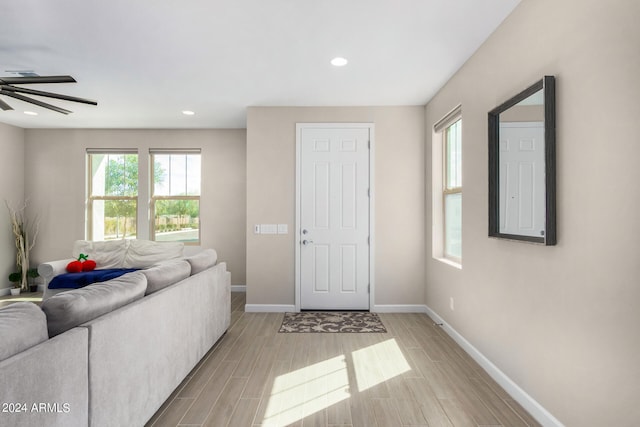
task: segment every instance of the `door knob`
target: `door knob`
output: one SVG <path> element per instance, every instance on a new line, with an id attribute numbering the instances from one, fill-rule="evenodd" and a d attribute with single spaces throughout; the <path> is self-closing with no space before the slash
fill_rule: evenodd
<path id="1" fill-rule="evenodd" d="M 302 241 L 303 246 L 304 245 L 307 245 L 313 243 L 313 241 L 311 240 L 306 240 L 306 239 Z"/>

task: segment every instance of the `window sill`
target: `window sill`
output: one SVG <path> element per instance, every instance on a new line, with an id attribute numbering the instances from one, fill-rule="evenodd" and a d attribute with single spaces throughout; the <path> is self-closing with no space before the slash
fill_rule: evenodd
<path id="1" fill-rule="evenodd" d="M 462 266 L 461 262 L 455 261 L 451 259 L 447 258 L 439 257 L 434 257 L 434 259 L 448 265 L 460 270 L 462 270 Z"/>

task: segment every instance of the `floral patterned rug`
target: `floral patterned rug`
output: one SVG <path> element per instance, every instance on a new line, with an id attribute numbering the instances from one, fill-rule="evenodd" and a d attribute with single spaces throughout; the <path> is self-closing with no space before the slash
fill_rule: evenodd
<path id="1" fill-rule="evenodd" d="M 302 312 L 298 313 L 288 312 L 284 314 L 284 318 L 279 333 L 386 333 L 387 331 L 379 317 L 376 313 L 364 312 Z"/>

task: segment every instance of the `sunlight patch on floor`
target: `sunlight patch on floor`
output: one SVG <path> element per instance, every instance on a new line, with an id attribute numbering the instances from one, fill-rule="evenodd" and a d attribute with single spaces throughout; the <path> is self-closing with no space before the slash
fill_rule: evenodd
<path id="1" fill-rule="evenodd" d="M 391 339 L 353 352 L 352 354 L 358 388 L 359 393 L 388 380 L 411 370 L 402 352 L 394 339 Z"/>
<path id="2" fill-rule="evenodd" d="M 350 397 L 347 369 L 345 357 L 341 355 L 280 376 L 276 378 L 265 414 L 263 425 L 274 426 L 285 426 Z"/>
<path id="3" fill-rule="evenodd" d="M 275 379 L 262 424 L 266 426 L 285 426 L 300 420 L 350 397 L 349 369 L 345 356 L 341 355 L 279 376 Z M 357 390 L 361 392 L 411 370 L 394 338 L 350 353 L 357 383 Z"/>
<path id="4" fill-rule="evenodd" d="M 17 296 L 6 300 L 6 301 L 15 302 L 40 302 L 42 301 L 42 297 L 28 296 Z"/>

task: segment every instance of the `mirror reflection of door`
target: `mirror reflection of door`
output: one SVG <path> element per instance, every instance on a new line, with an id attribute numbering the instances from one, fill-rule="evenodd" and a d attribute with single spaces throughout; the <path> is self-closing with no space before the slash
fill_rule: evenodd
<path id="1" fill-rule="evenodd" d="M 488 113 L 489 207 L 489 237 L 540 243 L 548 246 L 557 244 L 556 213 L 556 157 L 555 80 L 554 76 L 544 76 L 543 78 L 495 108 Z"/>
<path id="2" fill-rule="evenodd" d="M 499 228 L 501 233 L 538 237 L 544 236 L 545 218 L 545 203 L 544 196 L 545 192 L 544 161 L 544 122 L 500 122 L 499 168 L 500 172 Z"/>

